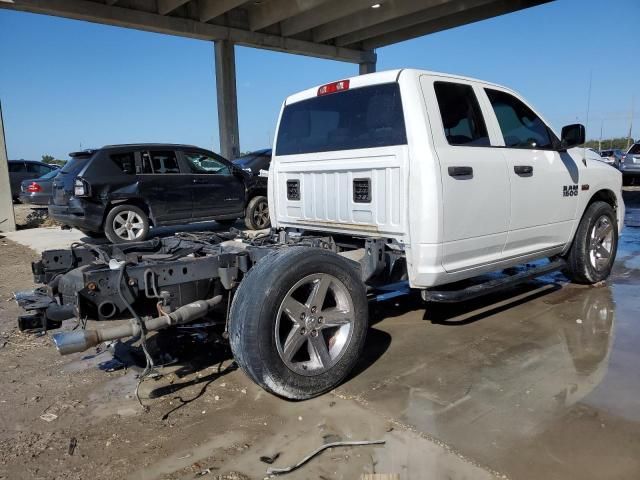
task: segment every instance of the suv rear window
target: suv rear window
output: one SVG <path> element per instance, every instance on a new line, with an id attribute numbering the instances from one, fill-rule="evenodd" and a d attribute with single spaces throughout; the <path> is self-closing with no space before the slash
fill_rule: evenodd
<path id="1" fill-rule="evenodd" d="M 628 153 L 631 154 L 636 154 L 640 153 L 640 143 L 636 143 L 629 149 Z"/>
<path id="2" fill-rule="evenodd" d="M 407 143 L 403 113 L 398 83 L 391 83 L 363 87 L 313 98 L 294 103 L 285 107 L 281 119 L 276 146 L 276 155 L 286 155 L 400 145 Z"/>

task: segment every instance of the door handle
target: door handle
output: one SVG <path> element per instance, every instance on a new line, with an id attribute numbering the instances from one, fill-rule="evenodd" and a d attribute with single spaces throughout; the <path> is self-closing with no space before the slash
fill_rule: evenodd
<path id="1" fill-rule="evenodd" d="M 473 169 L 472 167 L 464 166 L 454 166 L 452 167 L 448 167 L 448 174 L 453 177 L 472 177 L 473 175 Z"/>
<path id="2" fill-rule="evenodd" d="M 517 165 L 515 166 L 514 167 L 514 172 L 519 175 L 527 176 L 531 176 L 533 173 L 533 166 L 525 165 Z"/>
<path id="3" fill-rule="evenodd" d="M 195 177 L 192 181 L 193 184 L 205 184 L 209 182 L 205 179 L 195 179 Z"/>

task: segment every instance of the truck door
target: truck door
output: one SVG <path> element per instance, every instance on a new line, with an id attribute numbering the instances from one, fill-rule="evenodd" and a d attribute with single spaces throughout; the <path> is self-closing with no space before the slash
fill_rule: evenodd
<path id="1" fill-rule="evenodd" d="M 451 273 L 500 260 L 506 240 L 509 220 L 509 188 L 506 161 L 500 150 L 491 146 L 494 134 L 488 130 L 475 88 L 471 82 L 446 80 L 425 76 L 420 79 L 431 123 L 432 134 L 436 152 L 439 161 L 442 186 L 442 237 L 443 247 L 442 266 Z"/>
<path id="2" fill-rule="evenodd" d="M 504 257 L 513 257 L 554 248 L 565 244 L 569 239 L 572 229 L 580 190 L 577 166 L 568 152 L 557 152 L 558 139 L 540 117 L 522 101 L 510 93 L 496 88 L 484 89 L 493 110 L 488 116 L 491 122 L 497 122 L 501 133 L 502 151 L 508 166 L 511 196 L 510 213 L 510 226 L 504 253 Z"/>
<path id="3" fill-rule="evenodd" d="M 191 180 L 191 192 L 193 203 L 192 219 L 196 219 L 235 214 L 241 215 L 245 205 L 245 185 L 241 177 L 235 174 L 230 163 L 220 157 L 216 157 L 201 151 L 185 151 L 182 155 Z"/>

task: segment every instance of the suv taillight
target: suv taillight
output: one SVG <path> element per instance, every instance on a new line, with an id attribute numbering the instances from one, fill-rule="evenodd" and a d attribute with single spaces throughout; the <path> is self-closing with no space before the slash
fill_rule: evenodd
<path id="1" fill-rule="evenodd" d="M 37 183 L 36 182 L 32 182 L 26 189 L 27 192 L 34 193 L 40 192 L 42 191 L 42 187 Z"/>
<path id="2" fill-rule="evenodd" d="M 88 196 L 90 192 L 88 183 L 83 179 L 79 177 L 75 179 L 74 184 L 74 196 L 78 197 L 87 196 Z"/>

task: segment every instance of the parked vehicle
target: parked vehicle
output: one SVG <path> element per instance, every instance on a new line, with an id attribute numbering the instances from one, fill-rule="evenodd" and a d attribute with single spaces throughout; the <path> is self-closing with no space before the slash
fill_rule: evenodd
<path id="1" fill-rule="evenodd" d="M 640 141 L 632 145 L 624 156 L 620 166 L 620 170 L 623 176 L 623 181 L 625 185 L 637 184 L 640 179 Z"/>
<path id="2" fill-rule="evenodd" d="M 19 200 L 21 190 L 21 185 L 22 181 L 32 178 L 40 177 L 50 172 L 58 169 L 58 167 L 54 165 L 49 165 L 38 161 L 20 160 L 9 160 L 9 167 L 10 185 L 13 201 Z"/>
<path id="3" fill-rule="evenodd" d="M 609 149 L 600 151 L 600 155 L 606 159 L 610 159 L 607 162 L 613 164 L 616 168 L 620 168 L 621 163 L 623 162 L 624 154 L 623 150 L 617 149 Z"/>
<path id="4" fill-rule="evenodd" d="M 268 172 L 272 155 L 272 149 L 264 149 L 252 152 L 233 160 L 233 163 L 244 170 L 256 175 L 260 175 L 262 170 Z"/>
<path id="5" fill-rule="evenodd" d="M 58 175 L 58 169 L 55 169 L 38 178 L 23 180 L 21 184 L 19 199 L 22 203 L 27 203 L 37 205 L 48 205 L 52 196 L 52 189 L 53 179 Z"/>
<path id="6" fill-rule="evenodd" d="M 50 285 L 34 302 L 24 295 L 22 304 L 35 312 L 33 317 L 20 320 L 22 328 L 68 316 L 95 319 L 135 317 L 128 324 L 54 334 L 55 345 L 62 354 L 82 351 L 104 341 L 208 318 L 224 326 L 236 362 L 250 378 L 269 392 L 291 399 L 311 398 L 337 386 L 361 358 L 368 325 L 368 300 L 380 301 L 418 290 L 426 302 L 457 302 L 511 287 L 520 282 L 561 268 L 573 282 L 592 284 L 607 279 L 613 265 L 625 211 L 619 170 L 583 157 L 584 127 L 577 124 L 564 127 L 560 138 L 519 94 L 495 84 L 452 75 L 405 69 L 358 76 L 306 90 L 286 98 L 279 119 L 268 185 L 273 228 L 270 234 L 253 238 L 235 233 L 172 237 L 115 248 L 111 245 L 47 252 L 32 266 L 36 281 Z"/>
<path id="7" fill-rule="evenodd" d="M 607 158 L 601 156 L 599 152 L 598 153 L 595 149 L 589 148 L 585 148 L 584 151 L 585 158 L 602 162 L 613 166 L 613 162 L 612 162 Z"/>
<path id="8" fill-rule="evenodd" d="M 108 145 L 99 149 L 72 153 L 70 159 L 53 182 L 53 198 L 49 208 L 50 216 L 63 225 L 76 227 L 92 237 L 103 232 L 112 243 L 139 241 L 146 239 L 151 227 L 174 225 L 213 220 L 230 225 L 243 216 L 248 229 L 261 229 L 270 227 L 266 179 L 252 176 L 213 152 L 189 145 L 148 144 Z"/>

